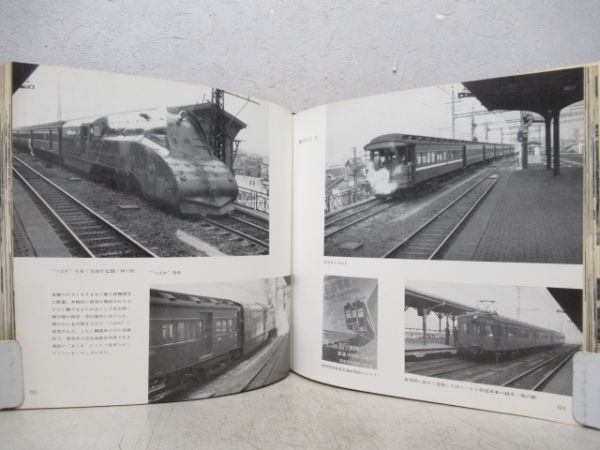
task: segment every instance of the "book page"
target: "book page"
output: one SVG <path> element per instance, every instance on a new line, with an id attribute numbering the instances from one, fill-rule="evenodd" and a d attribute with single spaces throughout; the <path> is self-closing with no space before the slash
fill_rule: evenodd
<path id="1" fill-rule="evenodd" d="M 0 231 L 0 340 L 14 340 L 14 305 L 12 295 L 12 248 L 9 244 L 12 238 L 11 223 L 8 219 L 11 215 L 11 185 L 9 180 L 10 164 L 11 97 L 12 93 L 11 74 L 11 65 L 0 65 L 0 205 L 2 221 Z"/>
<path id="2" fill-rule="evenodd" d="M 39 65 L 17 65 L 22 75 L 13 98 L 13 157 L 16 336 L 23 349 L 25 380 L 25 408 L 108 405 L 183 400 L 231 394 L 270 384 L 286 376 L 289 370 L 291 171 L 292 114 L 277 105 L 221 89 L 131 76 Z"/>
<path id="3" fill-rule="evenodd" d="M 293 264 L 295 280 L 294 370 L 308 378 L 352 389 L 571 422 L 572 357 L 582 346 L 583 228 L 583 171 L 586 129 L 584 125 L 584 67 L 401 91 L 330 104 L 295 115 Z"/>

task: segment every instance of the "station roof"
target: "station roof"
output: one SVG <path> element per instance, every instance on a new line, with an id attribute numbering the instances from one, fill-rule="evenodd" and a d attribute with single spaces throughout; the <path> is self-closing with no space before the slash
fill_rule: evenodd
<path id="1" fill-rule="evenodd" d="M 558 288 L 548 288 L 549 293 L 551 294 L 572 322 L 577 326 L 580 331 L 582 331 L 583 313 L 583 295 L 582 290 L 578 289 Z"/>
<path id="2" fill-rule="evenodd" d="M 14 94 L 29 77 L 35 70 L 39 66 L 34 64 L 18 63 L 13 63 L 12 68 L 12 84 L 12 93 Z"/>
<path id="3" fill-rule="evenodd" d="M 583 100 L 583 67 L 575 68 L 482 80 L 462 83 L 488 110 L 506 110 L 531 111 L 544 116 L 550 110 L 559 110 L 576 102 Z"/>
<path id="4" fill-rule="evenodd" d="M 413 289 L 407 288 L 405 294 L 405 307 L 410 307 L 418 309 L 424 308 L 426 309 L 430 309 L 434 312 L 451 315 L 458 315 L 470 312 L 478 311 L 478 309 L 445 299 L 445 298 L 421 292 Z"/>

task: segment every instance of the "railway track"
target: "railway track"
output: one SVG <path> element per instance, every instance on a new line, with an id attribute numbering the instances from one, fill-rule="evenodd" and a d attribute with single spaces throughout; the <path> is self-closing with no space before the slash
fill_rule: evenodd
<path id="1" fill-rule="evenodd" d="M 336 222 L 337 219 L 343 217 L 349 217 L 363 209 L 371 207 L 375 204 L 381 203 L 382 200 L 374 197 L 367 200 L 362 201 L 352 205 L 339 209 L 333 211 L 325 214 L 325 225 L 326 227 Z"/>
<path id="2" fill-rule="evenodd" d="M 258 370 L 258 371 L 250 380 L 242 390 L 242 391 L 246 391 L 258 388 L 269 384 L 274 371 L 279 365 L 283 354 L 286 353 L 281 347 L 286 344 L 288 338 L 280 338 L 275 347 L 270 354 L 265 365 Z M 271 361 L 273 355 L 277 355 L 275 361 Z"/>
<path id="3" fill-rule="evenodd" d="M 479 366 L 479 364 L 475 363 L 471 363 L 463 361 L 453 361 L 453 362 L 417 369 L 407 370 L 407 373 L 412 373 L 420 375 L 429 376 L 436 376 L 445 375 L 450 373 L 468 369 Z"/>
<path id="4" fill-rule="evenodd" d="M 364 204 L 358 208 L 354 208 L 350 211 L 345 212 L 330 218 L 329 220 L 325 222 L 325 228 L 330 230 L 325 232 L 325 239 L 326 239 L 348 228 L 382 212 L 394 206 L 397 203 L 388 203 L 383 200 L 375 199 L 372 201 Z"/>
<path id="5" fill-rule="evenodd" d="M 495 185 L 499 178 L 498 174 L 491 174 L 480 180 L 468 190 L 448 205 L 402 241 L 382 256 L 382 258 L 423 259 L 435 259 L 441 252 L 445 246 Z"/>
<path id="6" fill-rule="evenodd" d="M 570 360 L 574 353 L 578 351 L 579 347 L 577 346 L 550 357 L 528 369 L 501 384 L 502 386 L 507 387 L 531 390 L 542 390 L 546 383 Z"/>
<path id="7" fill-rule="evenodd" d="M 13 155 L 13 172 L 16 178 L 31 194 L 33 199 L 73 256 L 84 257 L 156 257 L 157 255 L 129 236 L 107 220 L 17 157 Z"/>
<path id="8" fill-rule="evenodd" d="M 231 215 L 218 217 L 208 218 L 204 217 L 200 219 L 210 226 L 220 229 L 232 236 L 233 239 L 243 239 L 251 244 L 262 248 L 265 250 L 263 254 L 267 254 L 269 249 L 269 231 L 268 224 L 255 217 L 243 213 L 235 210 Z"/>

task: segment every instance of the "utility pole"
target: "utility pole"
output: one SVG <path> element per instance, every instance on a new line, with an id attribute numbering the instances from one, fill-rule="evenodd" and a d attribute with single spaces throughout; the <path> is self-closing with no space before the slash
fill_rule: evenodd
<path id="1" fill-rule="evenodd" d="M 476 141 L 475 134 L 475 130 L 477 126 L 475 122 L 474 115 L 474 111 L 472 107 L 471 116 L 471 141 L 475 142 Z"/>
<path id="2" fill-rule="evenodd" d="M 454 86 L 452 86 L 452 96 L 451 100 L 452 116 L 452 138 L 455 139 L 455 123 L 456 119 L 455 114 L 455 101 Z"/>
<path id="3" fill-rule="evenodd" d="M 353 184 L 352 197 L 352 202 L 353 204 L 356 200 L 357 178 L 357 171 L 356 162 L 357 158 L 356 153 L 357 149 L 355 145 L 352 149 L 353 149 L 353 159 L 351 167 L 352 167 Z"/>
<path id="4" fill-rule="evenodd" d="M 62 119 L 61 100 L 60 83 L 60 79 L 58 79 L 57 82 L 57 121 L 61 121 Z"/>

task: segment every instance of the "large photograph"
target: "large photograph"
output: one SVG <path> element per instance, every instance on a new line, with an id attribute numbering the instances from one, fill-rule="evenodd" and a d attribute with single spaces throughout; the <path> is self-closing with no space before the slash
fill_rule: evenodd
<path id="1" fill-rule="evenodd" d="M 581 348 L 582 338 L 581 308 L 582 304 L 582 291 L 577 289 L 560 289 L 540 287 L 486 285 L 411 281 L 405 286 L 405 373 L 449 380 L 470 382 L 572 396 L 572 357 Z"/>
<path id="2" fill-rule="evenodd" d="M 290 369 L 290 345 L 289 336 L 291 312 L 290 281 L 288 277 L 231 282 L 153 286 L 150 291 L 149 302 L 150 319 L 149 328 L 149 354 L 148 399 L 149 403 L 207 398 L 242 392 L 266 386 L 286 377 Z"/>
<path id="3" fill-rule="evenodd" d="M 247 97 L 219 89 L 131 76 L 39 65 L 14 64 L 13 122 L 14 238 L 15 256 L 36 257 L 160 257 L 265 255 L 269 253 L 269 140 L 268 105 Z"/>
<path id="4" fill-rule="evenodd" d="M 584 143 L 583 68 L 564 70 L 415 89 L 338 103 L 327 107 L 327 145 L 325 181 L 324 227 L 325 255 L 350 257 L 576 264 L 582 264 L 582 182 Z"/>

